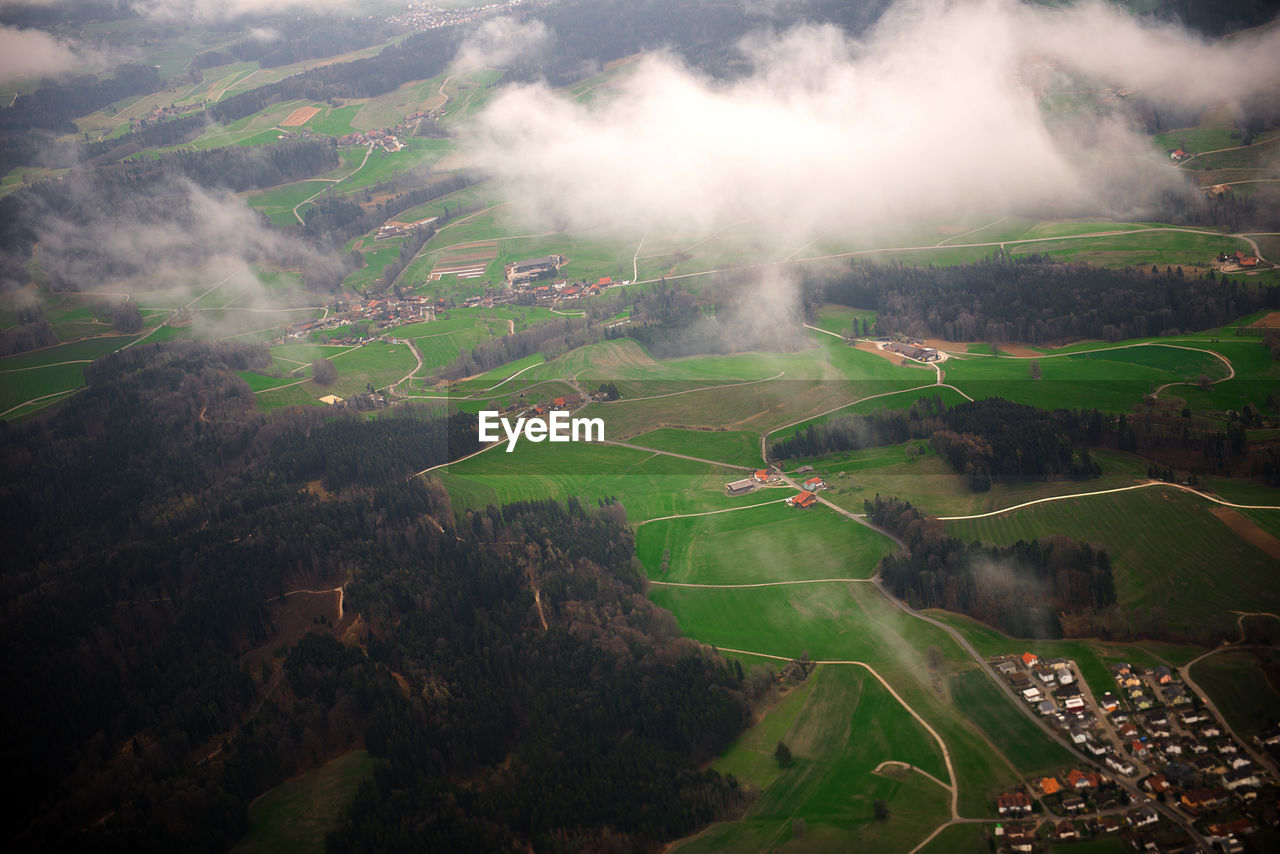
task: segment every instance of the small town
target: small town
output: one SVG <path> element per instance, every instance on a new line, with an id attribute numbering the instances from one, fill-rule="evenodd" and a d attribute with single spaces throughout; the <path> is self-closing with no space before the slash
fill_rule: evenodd
<path id="1" fill-rule="evenodd" d="M 1189 829 L 1223 852 L 1245 851 L 1241 838 L 1263 826 L 1280 827 L 1280 808 L 1274 783 L 1275 752 L 1280 746 L 1280 725 L 1265 731 L 1248 743 L 1235 737 L 1175 671 L 1163 665 L 1147 668 L 1119 662 L 1110 669 L 1116 687 L 1095 698 L 1075 661 L 1027 653 L 989 658 L 992 670 L 1062 738 L 1068 740 L 1081 755 L 1083 763 L 1027 781 L 1025 787 L 999 793 L 995 809 L 1003 822 L 995 829 L 1001 850 L 1023 852 L 1046 850 L 1048 843 L 1119 834 L 1137 851 L 1181 851 L 1195 844 Z"/>

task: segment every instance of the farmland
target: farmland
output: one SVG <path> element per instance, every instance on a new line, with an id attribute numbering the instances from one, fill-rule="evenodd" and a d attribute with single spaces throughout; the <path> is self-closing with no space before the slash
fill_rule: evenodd
<path id="1" fill-rule="evenodd" d="M 1272 726 L 1280 716 L 1280 687 L 1276 683 L 1277 669 L 1280 665 L 1280 655 L 1273 649 L 1252 649 L 1226 652 L 1205 657 L 1192 666 L 1191 675 L 1219 708 L 1237 734 L 1248 738 Z"/>
<path id="2" fill-rule="evenodd" d="M 364 750 L 345 753 L 321 767 L 285 782 L 261 796 L 250 808 L 251 829 L 248 835 L 232 849 L 235 854 L 255 854 L 259 852 L 311 852 L 321 845 L 325 834 L 335 826 L 340 813 L 352 799 L 360 783 L 372 776 L 374 758 Z"/>
<path id="3" fill-rule="evenodd" d="M 652 579 L 673 582 L 712 584 L 777 582 L 841 577 L 866 578 L 873 574 L 879 559 L 893 549 L 891 541 L 871 529 L 853 525 L 824 506 L 802 511 L 776 502 L 760 507 L 733 513 L 653 522 L 637 530 L 636 551 Z M 771 489 L 762 493 L 779 499 L 795 491 Z M 663 565 L 669 560 L 669 571 L 663 574 Z"/>
<path id="4" fill-rule="evenodd" d="M 1231 610 L 1280 610 L 1280 593 L 1271 582 L 1276 561 L 1239 537 L 1211 515 L 1204 499 L 1168 488 L 1153 488 L 1038 505 L 991 517 L 949 523 L 949 531 L 964 539 L 1004 544 L 1058 534 L 1103 545 L 1110 553 L 1115 571 L 1118 600 L 1135 619 L 1159 620 L 1176 634 L 1198 627 L 1232 625 Z M 1232 566 L 1230 573 L 1205 573 L 1204 566 Z"/>

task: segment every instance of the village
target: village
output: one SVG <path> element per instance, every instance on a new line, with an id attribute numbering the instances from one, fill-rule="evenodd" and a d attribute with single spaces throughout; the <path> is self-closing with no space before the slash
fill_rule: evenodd
<path id="1" fill-rule="evenodd" d="M 1204 841 L 1227 853 L 1247 850 L 1241 838 L 1263 826 L 1280 827 L 1280 809 L 1272 776 L 1265 768 L 1274 767 L 1280 743 L 1280 726 L 1261 733 L 1250 746 L 1235 738 L 1171 668 L 1161 665 L 1147 669 L 1120 662 L 1110 670 L 1117 687 L 1095 698 L 1074 661 L 1027 653 L 990 658 L 988 663 L 1007 685 L 1083 755 L 1084 763 L 1027 781 L 1026 787 L 1003 792 L 996 797 L 996 812 L 1004 820 L 995 829 L 999 850 L 1023 852 L 1045 850 L 1048 843 L 1118 834 L 1139 851 L 1183 850 L 1187 842 L 1186 825 L 1194 828 Z"/>

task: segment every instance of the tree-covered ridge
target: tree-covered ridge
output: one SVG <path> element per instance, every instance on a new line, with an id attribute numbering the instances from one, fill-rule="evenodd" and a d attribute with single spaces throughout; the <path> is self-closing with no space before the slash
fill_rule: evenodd
<path id="1" fill-rule="evenodd" d="M 1023 637 L 1063 637 L 1063 620 L 1071 616 L 1070 625 L 1088 625 L 1088 615 L 1099 613 L 1116 602 L 1109 555 L 1104 551 L 1060 536 L 1001 547 L 967 543 L 946 534 L 940 519 L 923 516 L 910 503 L 878 495 L 864 504 L 868 520 L 908 542 L 908 553 L 883 557 L 879 570 L 886 589 L 915 608 L 941 608 L 964 613 L 991 624 L 1012 635 Z"/>
<path id="2" fill-rule="evenodd" d="M 915 267 L 853 263 L 846 270 L 811 275 L 806 284 L 810 305 L 824 301 L 877 310 L 877 334 L 900 334 L 960 341 L 1016 341 L 1039 345 L 1083 337 L 1110 341 L 1217 327 L 1265 306 L 1274 308 L 1280 295 L 1274 288 L 1260 288 L 1226 276 L 1188 277 L 1179 271 L 1141 272 L 1052 263 L 1047 258 L 1033 255 L 947 267 Z"/>
<path id="3" fill-rule="evenodd" d="M 741 671 L 679 636 L 671 617 L 646 601 L 622 508 L 539 502 L 477 511 L 458 521 L 437 484 L 405 474 L 459 454 L 458 435 L 476 436 L 463 415 L 446 420 L 414 409 L 363 417 L 302 408 L 268 415 L 253 410 L 250 390 L 230 371 L 261 362 L 260 349 L 227 345 L 167 344 L 132 348 L 92 364 L 89 387 L 51 415 L 2 427 L 6 476 L 0 486 L 0 528 L 10 549 L 2 574 L 7 682 L 23 701 L 6 705 L 6 762 L 27 769 L 25 787 L 4 805 L 10 850 L 224 851 L 245 831 L 247 801 L 297 772 L 359 745 L 387 761 L 338 834 L 342 850 L 365 850 L 425 837 L 450 850 L 572 846 L 608 837 L 633 850 L 681 835 L 740 803 L 733 783 L 696 767 L 725 747 L 745 724 Z M 304 641 L 290 592 L 344 590 L 343 617 L 311 620 L 323 633 Z"/>

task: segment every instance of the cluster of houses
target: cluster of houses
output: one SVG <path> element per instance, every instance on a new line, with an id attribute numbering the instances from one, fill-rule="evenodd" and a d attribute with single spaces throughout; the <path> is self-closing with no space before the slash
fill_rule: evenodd
<path id="1" fill-rule="evenodd" d="M 190 113 L 203 110 L 207 103 L 206 99 L 181 105 L 175 103 L 167 106 L 157 106 L 145 115 L 129 119 L 130 130 L 134 131 L 172 119 Z"/>
<path id="2" fill-rule="evenodd" d="M 387 21 L 415 31 L 423 31 L 468 23 L 483 15 L 513 10 L 523 4 L 525 0 L 508 0 L 502 3 L 491 3 L 469 7 L 449 8 L 427 0 L 419 0 L 419 2 L 411 2 L 405 10 L 386 19 Z"/>
<path id="3" fill-rule="evenodd" d="M 1259 269 L 1261 265 L 1259 258 L 1253 255 L 1246 255 L 1239 251 L 1231 253 L 1220 253 L 1214 261 L 1221 272 L 1228 272 L 1245 271 Z"/>
<path id="4" fill-rule="evenodd" d="M 786 505 L 803 509 L 813 506 L 816 502 L 816 492 L 827 486 L 821 476 L 813 475 L 803 480 L 802 490 L 797 494 L 786 499 Z"/>
<path id="5" fill-rule="evenodd" d="M 401 236 L 409 233 L 419 227 L 435 223 L 439 217 L 430 217 L 410 223 L 389 222 L 380 227 L 374 238 L 375 241 L 383 240 Z"/>
<path id="6" fill-rule="evenodd" d="M 384 329 L 408 322 L 430 319 L 436 309 L 425 297 L 410 295 L 403 297 L 392 297 L 365 299 L 355 296 L 345 297 L 337 301 L 328 317 L 289 325 L 285 332 L 285 340 L 305 339 L 314 333 L 338 328 L 358 322 L 372 322 L 376 328 Z M 371 338 L 347 336 L 342 338 L 332 339 L 330 343 L 351 344 L 366 343 Z"/>
<path id="7" fill-rule="evenodd" d="M 1226 851 L 1246 850 L 1239 838 L 1266 823 L 1280 828 L 1280 808 L 1276 788 L 1240 743 L 1231 738 L 1168 666 L 1141 668 L 1122 662 L 1111 668 L 1117 689 L 1104 692 L 1094 703 L 1080 687 L 1078 674 L 1071 661 L 1059 658 L 1042 659 L 1030 652 L 993 658 L 990 663 L 1028 703 L 1032 703 L 1084 754 L 1111 772 L 1085 767 L 1031 781 L 1036 797 L 1054 817 L 1046 836 L 1052 841 L 1125 831 L 1135 850 L 1161 850 L 1161 836 L 1181 839 L 1181 830 L 1169 824 L 1157 827 L 1160 812 L 1148 805 L 1137 805 L 1116 779 L 1139 780 L 1142 790 L 1181 811 L 1210 843 Z M 997 830 L 998 844 L 1006 850 L 1033 851 L 1040 822 L 1033 819 L 1024 823 L 1010 823 Z M 1001 819 L 1027 819 L 1039 808 L 1025 790 L 1003 792 L 995 802 Z M 1280 750 L 1280 726 L 1254 737 L 1258 750 Z"/>
<path id="8" fill-rule="evenodd" d="M 774 470 L 762 469 L 754 472 L 752 476 L 728 483 L 725 487 L 727 494 L 734 496 L 747 494 L 762 486 L 782 485 L 782 475 Z M 802 491 L 786 499 L 785 503 L 789 506 L 808 509 L 816 503 L 816 492 L 826 487 L 825 481 L 820 475 L 812 474 L 803 481 Z M 810 466 L 805 466 L 799 471 L 812 473 L 814 469 Z"/>
<path id="9" fill-rule="evenodd" d="M 607 396 L 602 392 L 591 392 L 585 396 L 578 393 L 557 397 L 547 402 L 530 403 L 523 400 L 511 403 L 501 410 L 501 415 L 523 417 L 530 419 L 536 419 L 543 418 L 553 411 L 560 410 L 574 410 L 589 402 L 605 400 Z"/>
<path id="10" fill-rule="evenodd" d="M 400 139 L 411 137 L 416 131 L 419 122 L 432 114 L 420 109 L 404 115 L 399 123 L 391 127 L 347 134 L 339 137 L 337 141 L 339 146 L 363 146 L 370 145 L 383 148 L 386 152 L 397 152 L 405 147 Z"/>

